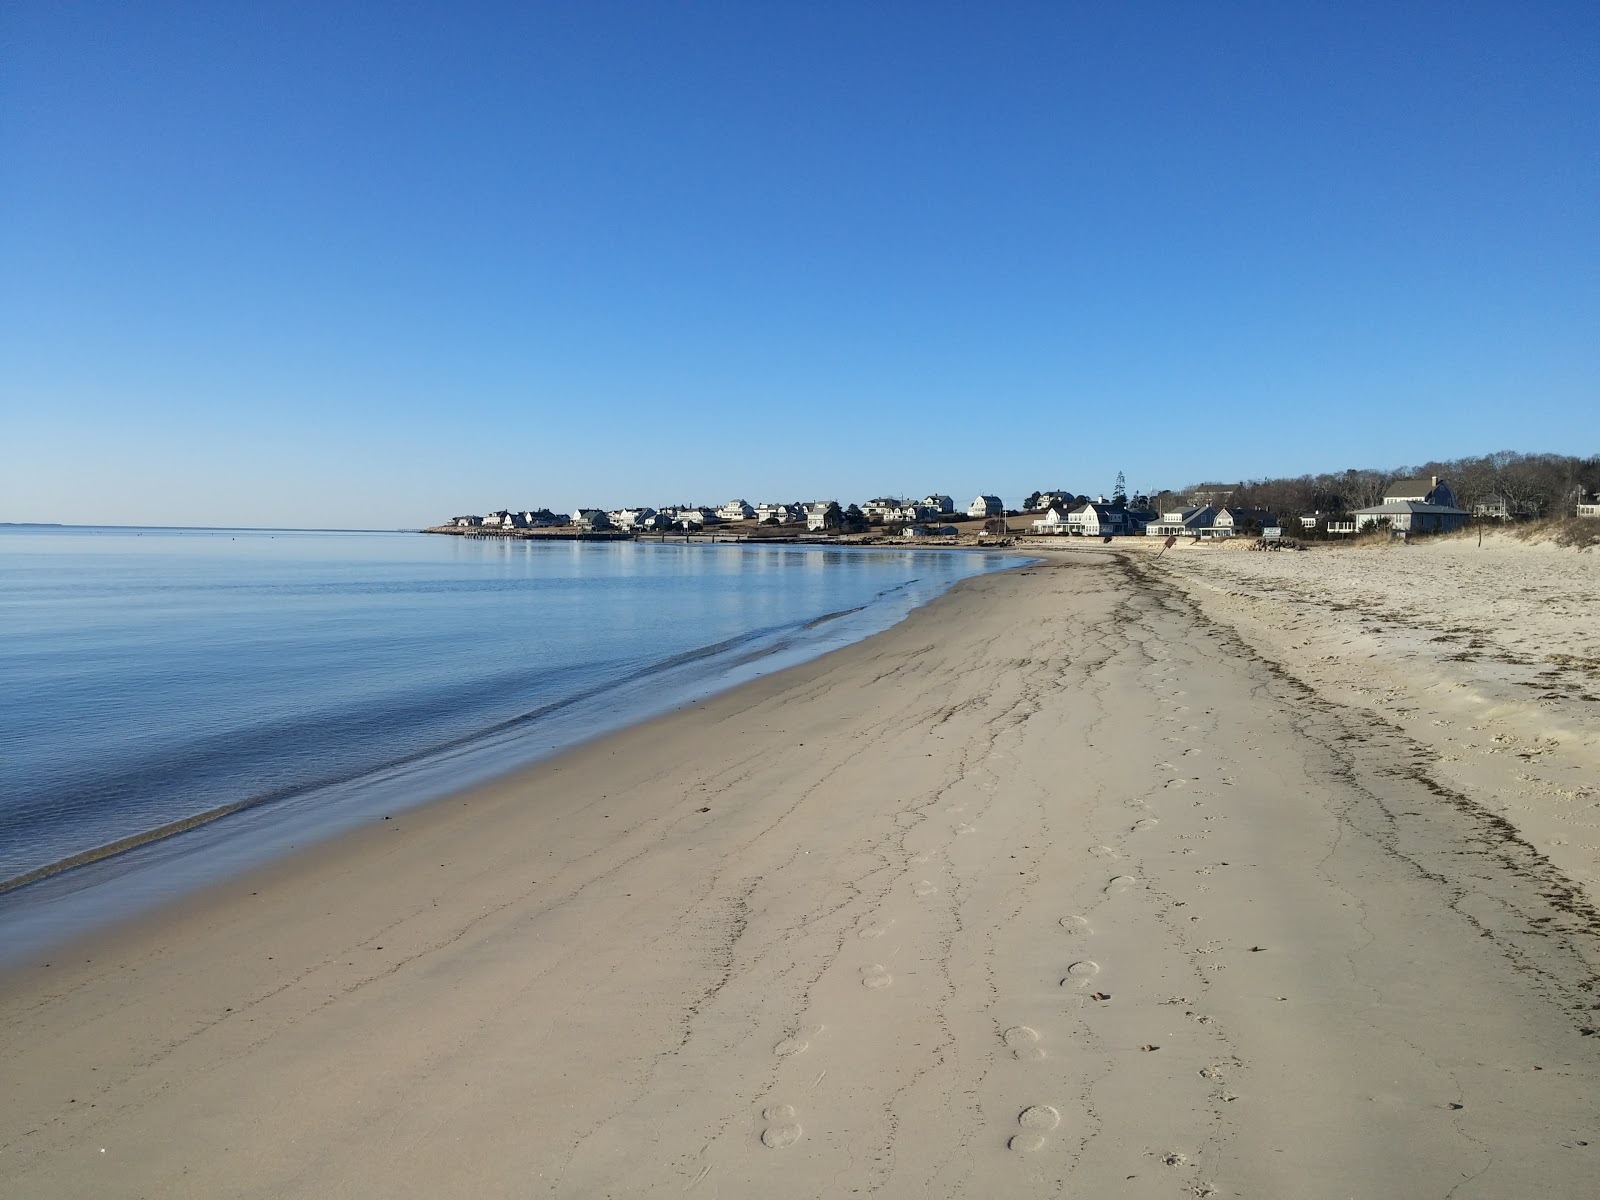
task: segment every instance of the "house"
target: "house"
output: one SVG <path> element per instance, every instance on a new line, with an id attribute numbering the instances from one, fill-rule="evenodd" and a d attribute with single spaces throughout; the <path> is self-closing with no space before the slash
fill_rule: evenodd
<path id="1" fill-rule="evenodd" d="M 474 515 L 454 516 L 448 522 L 449 526 L 464 528 L 482 526 L 484 519 L 480 516 Z"/>
<path id="2" fill-rule="evenodd" d="M 616 527 L 625 531 L 632 531 L 642 526 L 649 517 L 655 515 L 656 510 L 649 507 L 621 509 L 608 514 L 609 518 Z"/>
<path id="3" fill-rule="evenodd" d="M 1144 532 L 1145 526 L 1121 505 L 1110 503 L 1102 497 L 1096 501 L 1086 501 L 1067 511 L 1066 516 L 1067 532 L 1076 536 L 1116 536 Z"/>
<path id="4" fill-rule="evenodd" d="M 921 505 L 933 510 L 940 515 L 952 515 L 955 511 L 953 501 L 950 496 L 941 494 L 931 494 L 922 499 Z"/>
<path id="5" fill-rule="evenodd" d="M 677 526 L 686 530 L 697 529 L 720 523 L 716 510 L 708 507 L 687 506 L 676 509 Z"/>
<path id="6" fill-rule="evenodd" d="M 811 503 L 806 512 L 806 524 L 808 532 L 817 532 L 838 527 L 842 520 L 842 511 L 836 501 Z"/>
<path id="7" fill-rule="evenodd" d="M 1200 536 L 1213 538 L 1230 537 L 1256 532 L 1266 528 L 1280 526 L 1277 517 L 1263 509 L 1236 507 L 1224 507 L 1217 511 L 1209 528 L 1200 530 Z"/>
<path id="8" fill-rule="evenodd" d="M 597 531 L 608 530 L 613 527 L 608 513 L 604 510 L 579 508 L 574 515 L 572 523 L 580 530 L 589 531 Z"/>
<path id="9" fill-rule="evenodd" d="M 1217 512 L 1212 506 L 1189 506 L 1184 508 L 1164 511 L 1154 520 L 1147 522 L 1145 529 L 1146 535 L 1159 537 L 1174 536 L 1199 536 L 1201 530 L 1212 525 Z"/>
<path id="10" fill-rule="evenodd" d="M 565 526 L 571 524 L 571 518 L 569 514 L 554 513 L 548 508 L 525 513 L 524 516 L 530 528 L 547 528 Z"/>
<path id="11" fill-rule="evenodd" d="M 959 531 L 955 526 L 946 524 L 942 525 L 934 524 L 915 523 L 905 527 L 902 532 L 903 538 L 954 537 L 958 536 Z"/>
<path id="12" fill-rule="evenodd" d="M 1515 501 L 1501 494 L 1492 494 L 1482 498 L 1473 505 L 1472 512 L 1476 517 L 1501 520 L 1526 519 L 1538 516 L 1539 505 L 1533 500 Z"/>
<path id="13" fill-rule="evenodd" d="M 797 505 L 774 503 L 764 503 L 757 506 L 756 513 L 758 521 L 765 522 L 770 519 L 775 519 L 778 524 L 786 524 L 795 522 L 802 519 L 803 513 L 801 507 Z"/>
<path id="14" fill-rule="evenodd" d="M 1463 526 L 1472 517 L 1469 512 L 1456 506 L 1456 498 L 1446 482 L 1436 476 L 1397 481 L 1387 488 L 1381 504 L 1358 510 L 1352 514 L 1358 530 L 1386 523 L 1391 530 L 1408 534 L 1446 532 Z"/>
<path id="15" fill-rule="evenodd" d="M 641 526 L 646 530 L 654 532 L 662 532 L 676 528 L 677 522 L 676 512 L 658 511 L 641 521 Z"/>
<path id="16" fill-rule="evenodd" d="M 1412 502 L 1454 508 L 1457 503 L 1455 495 L 1446 482 L 1438 476 L 1398 480 L 1389 485 L 1383 497 L 1383 504 Z"/>
<path id="17" fill-rule="evenodd" d="M 1589 517 L 1600 518 L 1600 490 L 1598 490 L 1587 500 L 1580 499 L 1576 506 L 1575 515 L 1579 517 Z"/>
<path id="18" fill-rule="evenodd" d="M 878 497 L 864 502 L 859 506 L 861 511 L 868 521 L 880 523 L 896 520 L 896 515 L 905 503 L 902 499 L 891 497 Z"/>
<path id="19" fill-rule="evenodd" d="M 1071 532 L 1069 518 L 1070 508 L 1064 504 L 1057 502 L 1050 505 L 1041 517 L 1032 521 L 1031 528 L 1034 533 L 1046 535 L 1065 535 Z"/>
<path id="20" fill-rule="evenodd" d="M 1003 517 L 1005 513 L 1004 506 L 999 497 L 992 495 L 980 495 L 972 502 L 967 511 L 969 518 L 979 519 L 995 517 Z"/>
<path id="21" fill-rule="evenodd" d="M 737 499 L 729 502 L 717 510 L 717 516 L 724 521 L 737 521 L 754 519 L 756 515 L 756 509 L 743 499 Z"/>

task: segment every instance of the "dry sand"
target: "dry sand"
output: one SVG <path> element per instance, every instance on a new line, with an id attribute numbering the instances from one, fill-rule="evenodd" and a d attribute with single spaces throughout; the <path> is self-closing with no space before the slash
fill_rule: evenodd
<path id="1" fill-rule="evenodd" d="M 1407 673 L 1320 663 L 1315 643 L 1316 556 L 1117 554 L 1058 553 L 1036 568 L 972 580 L 887 633 L 475 792 L 385 821 L 0 982 L 0 1194 L 31 1197 L 942 1196 L 1550 1197 L 1592 1195 L 1600 1156 L 1597 915 L 1584 887 L 1507 818 L 1491 772 L 1486 791 L 1404 720 L 1378 719 L 1373 698 Z M 1531 760 L 1462 752 L 1578 791 L 1585 701 L 1575 700 L 1555 741 Z M 1512 719 L 1537 694 L 1516 688 L 1496 721 Z M 1530 782 L 1512 806 L 1555 803 Z M 1306 623 L 1285 634 L 1270 604 Z"/>

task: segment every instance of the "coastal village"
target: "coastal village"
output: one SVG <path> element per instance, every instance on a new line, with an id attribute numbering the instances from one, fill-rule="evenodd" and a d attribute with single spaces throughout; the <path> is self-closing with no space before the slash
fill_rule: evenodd
<path id="1" fill-rule="evenodd" d="M 1386 532 L 1397 538 L 1452 532 L 1475 519 L 1507 521 L 1534 515 L 1503 494 L 1482 495 L 1466 507 L 1447 478 L 1435 474 L 1388 481 L 1377 503 L 1342 510 L 1278 511 L 1234 500 L 1232 490 L 1200 489 L 1181 496 L 1166 493 L 1156 498 L 1126 494 L 1120 479 L 1110 498 L 1057 490 L 1032 492 L 1014 509 L 993 494 L 979 494 L 962 507 L 948 494 L 931 493 L 918 499 L 884 496 L 842 506 L 838 500 L 751 503 L 740 497 L 718 507 L 685 504 L 659 507 L 577 508 L 569 513 L 542 509 L 498 509 L 483 515 L 460 515 L 426 532 L 462 535 L 597 540 L 670 538 L 727 541 L 835 541 L 930 540 L 952 544 L 987 544 L 1024 537 L 1118 538 L 1122 537 L 1185 538 L 1201 541 L 1249 538 L 1262 543 L 1348 538 L 1363 533 Z M 1565 515 L 1600 517 L 1600 493 L 1577 488 Z"/>

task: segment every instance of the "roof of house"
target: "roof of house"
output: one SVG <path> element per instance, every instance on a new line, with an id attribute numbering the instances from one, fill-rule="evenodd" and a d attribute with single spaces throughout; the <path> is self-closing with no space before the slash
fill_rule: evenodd
<path id="1" fill-rule="evenodd" d="M 1386 502 L 1382 504 L 1356 510 L 1354 515 L 1380 515 L 1404 513 L 1421 514 L 1448 514 L 1466 516 L 1472 515 L 1465 510 L 1451 506 L 1432 504 L 1419 501 L 1404 500 Z"/>
<path id="2" fill-rule="evenodd" d="M 1419 496 L 1427 496 L 1442 480 L 1435 481 L 1431 478 L 1414 478 L 1412 479 L 1396 480 L 1385 489 L 1385 495 L 1406 496 L 1414 495 Z"/>

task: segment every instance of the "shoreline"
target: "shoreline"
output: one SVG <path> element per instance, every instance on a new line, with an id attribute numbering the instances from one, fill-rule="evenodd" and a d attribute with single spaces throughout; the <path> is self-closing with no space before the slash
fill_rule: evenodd
<path id="1" fill-rule="evenodd" d="M 809 619 L 795 628 L 801 636 L 862 613 L 889 620 L 855 633 L 843 645 L 778 643 L 764 648 L 753 658 L 742 655 L 712 678 L 673 686 L 664 706 L 650 703 L 621 723 L 538 752 L 531 749 L 517 762 L 468 770 L 469 783 L 425 782 L 442 771 L 461 774 L 449 761 L 459 754 L 487 754 L 510 729 L 527 726 L 557 711 L 593 702 L 633 685 L 632 679 L 619 680 L 593 693 L 585 692 L 449 743 L 417 750 L 380 766 L 310 786 L 242 798 L 71 854 L 0 882 L 0 927 L 6 923 L 8 907 L 32 908 L 36 901 L 24 889 L 57 882 L 73 897 L 101 886 L 121 887 L 120 874 L 103 883 L 74 874 L 104 866 L 116 871 L 157 872 L 165 867 L 159 859 L 146 863 L 117 862 L 145 851 L 182 858 L 216 852 L 224 861 L 215 868 L 194 867 L 202 882 L 194 885 L 175 884 L 157 903 L 161 907 L 224 884 L 229 874 L 244 873 L 362 826 L 375 806 L 391 815 L 449 801 L 458 794 L 502 782 L 591 741 L 617 735 L 772 674 L 784 672 L 878 635 L 949 592 L 951 588 L 895 618 L 893 606 L 861 605 Z M 274 843 L 290 842 L 289 850 L 267 846 L 253 853 L 244 830 L 228 839 L 227 819 L 247 815 L 276 824 Z M 37 951 L 44 952 L 65 940 L 95 936 L 102 926 L 114 930 L 125 917 L 69 919 L 76 932 L 66 939 L 51 933 Z M 221 846 L 188 848 L 180 839 L 207 830 L 224 840 Z M 287 806 L 306 804 L 332 794 L 331 811 L 287 812 Z M 47 929 L 56 927 L 47 898 L 39 902 L 32 922 Z M 0 973 L 18 957 L 14 948 L 0 954 Z M 383 781 L 409 766 L 413 774 L 385 787 Z M 1033 560 L 1016 554 L 1017 564 L 982 573 L 1019 569 Z M 719 649 L 720 644 L 701 648 L 698 658 Z M 12 926 L 13 943 L 29 944 Z M 362 795 L 380 788 L 382 795 Z"/>
<path id="2" fill-rule="evenodd" d="M 1548 861 L 1496 825 L 1478 797 L 1441 795 L 1409 736 L 1289 678 L 1134 557 L 1084 550 L 964 581 L 887 631 L 482 786 L 349 833 L 0 979 L 0 1029 L 15 1085 L 0 1119 L 0 1178 L 33 1196 L 137 1192 L 181 1196 L 730 1194 L 1036 1195 L 1063 1189 L 1130 1196 L 1570 1193 L 1587 1181 L 1600 1048 L 1583 1027 L 1600 970 L 1600 940 Z"/>

